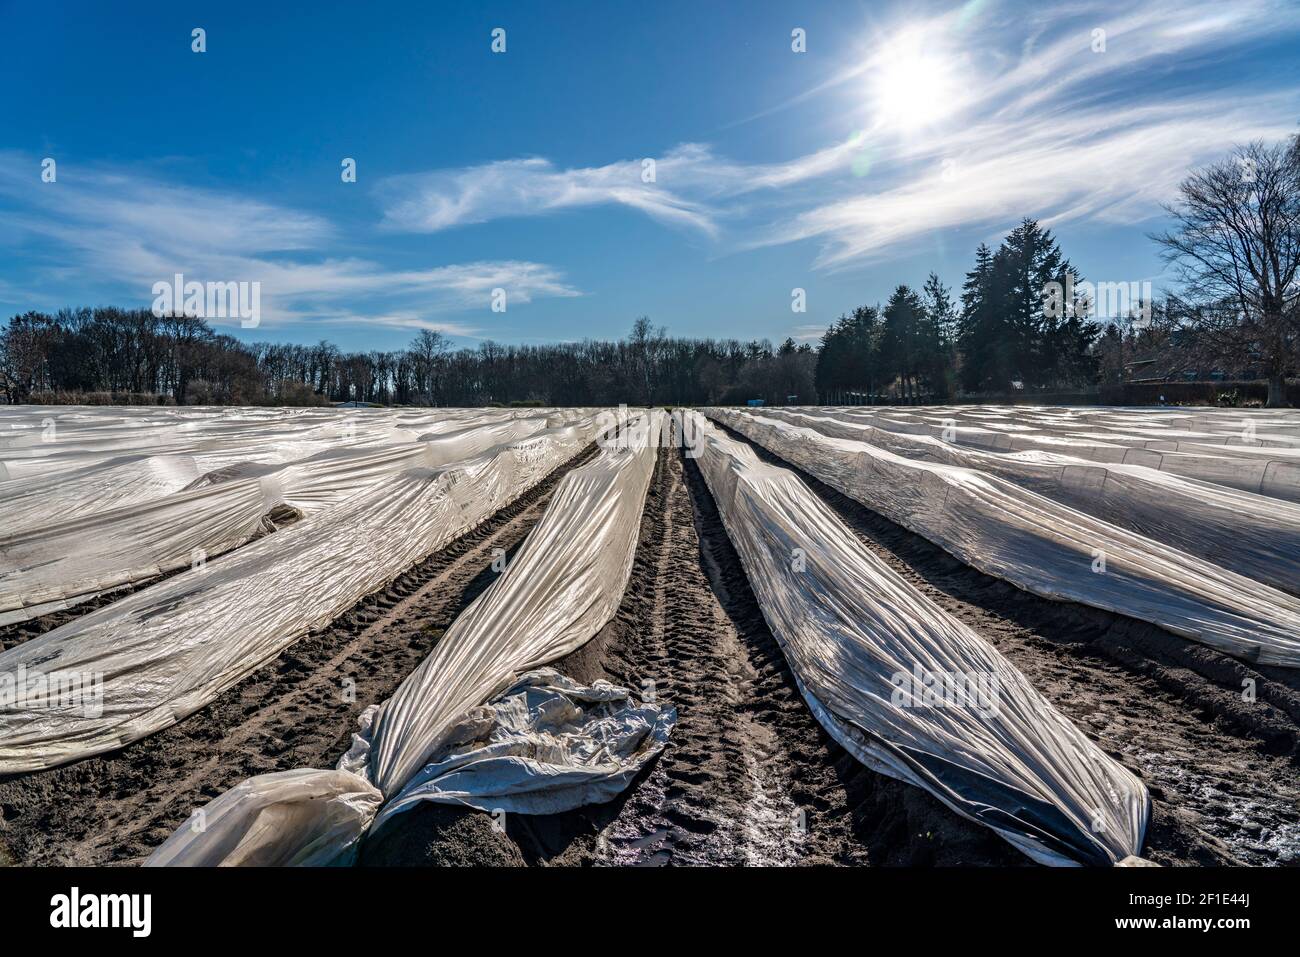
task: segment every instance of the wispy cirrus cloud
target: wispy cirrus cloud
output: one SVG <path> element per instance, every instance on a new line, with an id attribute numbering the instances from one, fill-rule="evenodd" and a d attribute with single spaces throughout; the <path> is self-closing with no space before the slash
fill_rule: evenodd
<path id="1" fill-rule="evenodd" d="M 642 181 L 642 163 L 628 160 L 594 168 L 559 170 L 542 157 L 499 161 L 468 168 L 389 177 L 380 185 L 380 194 L 385 205 L 384 226 L 402 231 L 429 232 L 506 217 L 539 215 L 566 209 L 615 204 L 634 208 L 660 221 L 692 228 L 712 236 L 716 231 L 710 211 L 702 205 Z"/>
<path id="2" fill-rule="evenodd" d="M 1035 216 L 1049 225 L 1082 219 L 1118 223 L 1138 223 L 1156 214 L 1191 167 L 1219 156 L 1235 142 L 1279 138 L 1288 132 L 1285 97 L 1262 97 L 1252 101 L 1233 100 L 1166 102 L 1158 106 L 1066 112 L 1035 128 L 1004 122 L 969 129 L 912 157 L 911 172 L 886 186 L 848 198 L 835 198 L 765 228 L 750 244 L 756 248 L 813 239 L 821 245 L 813 264 L 819 268 L 835 269 L 888 257 L 908 243 L 937 230 L 973 226 L 1006 227 L 1023 215 Z"/>
<path id="3" fill-rule="evenodd" d="M 720 235 L 719 220 L 737 212 L 721 204 L 755 192 L 790 186 L 822 176 L 841 166 L 852 151 L 852 144 L 838 144 L 786 163 L 748 164 L 726 160 L 704 144 L 681 144 L 661 156 L 622 160 L 598 167 L 559 169 L 543 158 L 502 160 L 472 167 L 393 176 L 382 181 L 377 191 L 384 208 L 384 226 L 399 231 L 430 232 L 511 217 L 538 216 L 565 210 L 608 205 L 624 206 L 671 225 L 684 227 L 715 239 Z"/>
<path id="4" fill-rule="evenodd" d="M 867 128 L 862 145 L 872 151 L 873 175 L 849 195 L 831 188 L 812 208 L 767 224 L 748 245 L 767 246 L 810 240 L 820 244 L 813 266 L 834 270 L 888 257 L 935 230 L 977 226 L 1004 229 L 1026 214 L 1052 224 L 1081 220 L 1136 224 L 1158 213 L 1191 168 L 1220 157 L 1235 144 L 1256 139 L 1280 139 L 1295 131 L 1297 89 L 1224 95 L 1197 89 L 1197 72 L 1206 61 L 1230 56 L 1261 35 L 1300 30 L 1300 10 L 1263 0 L 1247 0 L 1227 7 L 1219 3 L 1151 3 L 1135 11 L 1126 6 L 1096 2 L 1042 9 L 1019 31 L 1027 37 L 1015 53 L 1008 41 L 1018 34 L 998 19 L 984 24 L 961 18 L 971 5 L 908 29 L 939 57 L 952 53 L 954 95 L 950 117 L 919 135 L 895 136 L 879 124 Z M 867 72 L 888 53 L 887 46 L 860 70 Z M 969 55 L 972 48 L 989 52 L 981 61 Z M 1042 36 L 1047 22 L 1052 23 L 1052 39 Z"/>
<path id="5" fill-rule="evenodd" d="M 817 243 L 812 265 L 831 271 L 886 257 L 935 230 L 968 227 L 1006 228 L 1026 214 L 1054 224 L 1080 219 L 1136 223 L 1158 212 L 1190 167 L 1220 156 L 1238 141 L 1285 136 L 1295 128 L 1297 89 L 1214 95 L 1197 89 L 1197 70 L 1209 61 L 1231 57 L 1259 37 L 1300 30 L 1300 8 L 1270 0 L 1154 2 L 1137 9 L 1113 0 L 1089 0 L 1027 10 L 971 2 L 929 19 L 913 19 L 871 33 L 864 53 L 812 89 L 775 108 L 795 108 L 809 115 L 835 109 L 862 119 L 857 136 L 774 164 L 728 159 L 708 144 L 683 143 L 655 159 L 655 181 L 642 182 L 642 159 L 624 159 L 600 166 L 561 169 L 537 156 L 391 177 L 378 187 L 386 228 L 422 232 L 603 205 L 620 205 L 667 224 L 687 228 L 725 252 L 800 242 Z M 900 111 L 871 101 L 872 78 L 898 56 L 898 47 L 914 47 L 946 74 L 944 119 L 917 131 L 891 127 Z"/>
<path id="6" fill-rule="evenodd" d="M 323 217 L 231 193 L 165 183 L 103 167 L 61 172 L 56 183 L 41 183 L 37 159 L 12 152 L 0 154 L 0 205 L 14 231 L 10 241 L 44 248 L 46 256 L 35 255 L 28 294 L 79 270 L 89 270 L 136 301 L 149 302 L 153 283 L 170 280 L 178 272 L 195 281 L 260 281 L 266 323 L 343 321 L 402 328 L 436 328 L 468 336 L 474 325 L 430 318 L 442 312 L 489 308 L 493 289 L 504 289 L 510 305 L 526 304 L 540 298 L 581 296 L 556 269 L 544 264 L 517 260 L 493 260 L 444 265 L 423 269 L 395 269 L 363 257 L 340 257 L 327 254 L 340 237 L 337 228 Z"/>

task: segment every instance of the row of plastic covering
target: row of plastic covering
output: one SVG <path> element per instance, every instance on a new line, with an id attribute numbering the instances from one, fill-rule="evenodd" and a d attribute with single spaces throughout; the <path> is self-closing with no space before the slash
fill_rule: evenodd
<path id="1" fill-rule="evenodd" d="M 902 430 L 917 424 L 941 424 L 947 419 L 989 432 L 999 432 L 1016 436 L 1069 436 L 1090 435 L 1100 438 L 1112 438 L 1119 444 L 1174 450 L 1176 442 L 1192 443 L 1230 453 L 1237 447 L 1293 449 L 1300 448 L 1300 417 L 1291 410 L 1128 408 L 1098 407 L 1053 408 L 1018 406 L 929 406 L 908 408 L 840 407 L 832 411 L 878 419 L 882 423 L 896 423 Z"/>
<path id="2" fill-rule="evenodd" d="M 1105 754 L 1035 690 L 1014 665 L 975 632 L 946 613 L 873 555 L 824 503 L 789 470 L 760 463 L 752 448 L 724 435 L 693 412 L 685 412 L 686 437 L 769 624 L 814 715 L 833 737 L 866 766 L 927 790 L 959 814 L 987 826 L 1037 862 L 1055 865 L 1105 865 L 1128 861 L 1140 851 L 1151 805 L 1146 790 L 1135 776 Z"/>
<path id="3" fill-rule="evenodd" d="M 772 409 L 769 417 L 811 428 L 828 436 L 863 441 L 904 457 L 972 469 L 1004 478 L 1042 495 L 1186 552 L 1213 555 L 1216 564 L 1277 588 L 1300 592 L 1300 505 L 1134 465 L 1104 465 L 1058 453 L 1036 451 L 992 453 L 956 445 L 931 436 L 891 432 L 838 414 Z"/>
<path id="4" fill-rule="evenodd" d="M 931 407 L 924 409 L 869 409 L 853 407 L 837 410 L 850 420 L 860 421 L 888 431 L 941 437 L 950 442 L 994 452 L 1025 451 L 1056 452 L 1095 462 L 1135 465 L 1285 500 L 1300 501 L 1300 426 L 1293 415 L 1272 415 L 1240 410 L 1198 410 L 1197 416 L 1160 415 L 1161 410 L 1037 410 L 1012 407 L 973 409 L 966 407 Z"/>
<path id="5" fill-rule="evenodd" d="M 110 589 L 206 561 L 292 521 L 318 513 L 414 467 L 437 468 L 478 456 L 492 447 L 533 435 L 561 421 L 533 416 L 471 426 L 396 445 L 340 445 L 288 464 L 246 462 L 206 473 L 181 492 L 158 495 L 131 505 L 78 515 L 0 538 L 0 625 L 67 607 Z"/>
<path id="6" fill-rule="evenodd" d="M 311 630 L 317 629 L 424 557 L 468 531 L 520 496 L 592 441 L 600 427 L 594 419 L 549 429 L 487 449 L 473 458 L 440 467 L 410 467 L 328 509 L 199 567 L 183 572 L 0 654 L 0 774 L 39 770 L 114 749 L 162 729 L 196 711 Z"/>
<path id="7" fill-rule="evenodd" d="M 451 792 L 458 803 L 507 810 L 556 810 L 610 797 L 611 786 L 621 788 L 663 747 L 676 716 L 672 708 L 648 703 L 613 729 L 605 722 L 594 726 L 607 740 L 588 739 L 586 747 L 559 747 L 552 726 L 574 727 L 575 689 L 552 672 L 529 676 L 520 689 L 520 675 L 574 651 L 592 638 L 617 610 L 632 567 L 645 495 L 654 469 L 663 413 L 644 414 L 626 443 L 607 447 L 591 462 L 569 473 L 557 487 L 543 516 L 502 576 L 458 617 L 434 649 L 388 700 L 361 713 L 361 732 L 335 770 L 297 770 L 252 777 L 195 812 L 203 827 L 185 823 L 149 858 L 152 865 L 310 865 L 348 863 L 380 811 L 385 818 L 419 800 Z M 524 694 L 513 723 L 529 727 L 523 753 L 497 736 L 485 755 L 465 742 L 483 738 L 483 724 L 498 726 L 497 713 L 512 706 L 479 707 L 507 689 Z M 599 682 L 585 693 L 608 697 L 618 690 Z M 530 704 L 527 693 L 547 692 Z M 439 790 L 448 775 L 456 781 Z"/>
<path id="8" fill-rule="evenodd" d="M 41 413 L 0 413 L 0 500 L 7 503 L 0 515 L 0 538 L 70 519 L 158 500 L 163 496 L 213 484 L 227 477 L 247 476 L 337 453 L 417 448 L 428 441 L 478 425 L 509 422 L 521 418 L 547 418 L 569 422 L 591 416 L 571 410 L 426 410 L 417 414 L 406 410 L 274 410 L 276 417 L 259 410 L 233 409 L 196 418 L 187 410 L 118 424 L 115 410 L 78 409 L 36 419 L 32 429 L 6 419 L 34 417 Z"/>
<path id="9" fill-rule="evenodd" d="M 707 414 L 874 511 L 938 545 L 976 569 L 1046 598 L 1079 602 L 1149 622 L 1247 660 L 1290 667 L 1300 666 L 1300 599 L 1061 504 L 997 476 L 963 468 L 906 458 L 864 442 L 833 437 L 769 417 L 728 409 L 710 409 Z"/>

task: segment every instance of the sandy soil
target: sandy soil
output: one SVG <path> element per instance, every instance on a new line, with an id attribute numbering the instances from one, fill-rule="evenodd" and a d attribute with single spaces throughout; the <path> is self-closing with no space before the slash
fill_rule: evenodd
<path id="1" fill-rule="evenodd" d="M 903 529 L 756 446 L 765 459 L 792 469 L 813 487 L 871 549 L 939 605 L 989 639 L 1015 663 L 1047 698 L 1111 755 L 1140 776 L 1150 789 L 1154 807 L 1144 855 L 1162 864 L 1300 864 L 1300 673 L 1251 665 L 1144 623 L 1073 603 L 1046 600 L 974 570 L 926 540 Z M 1253 684 L 1255 701 L 1245 700 L 1245 685 Z"/>
<path id="2" fill-rule="evenodd" d="M 0 863 L 86 865 L 138 863 L 190 815 L 191 811 L 251 775 L 301 767 L 332 768 L 348 745 L 358 712 L 367 704 L 387 698 L 426 655 L 459 612 L 493 581 L 492 549 L 514 550 L 541 516 L 559 478 L 595 453 L 594 444 L 527 494 L 472 531 L 404 573 L 387 588 L 369 596 L 322 631 L 307 636 L 204 709 L 168 729 L 117 752 L 45 772 L 0 780 Z M 55 624 L 74 616 L 74 612 L 57 614 Z"/>
<path id="3" fill-rule="evenodd" d="M 510 816 L 499 829 L 486 814 L 427 805 L 404 815 L 362 847 L 363 865 L 686 865 L 705 864 L 1028 865 L 1029 861 L 991 833 L 956 816 L 923 791 L 866 770 L 830 739 L 811 716 L 759 609 L 697 467 L 675 450 L 663 450 L 648 493 L 631 580 L 616 615 L 589 644 L 555 666 L 584 682 L 604 677 L 673 702 L 680 722 L 667 749 L 617 802 L 547 817 Z M 1146 780 L 1155 804 L 1145 854 L 1163 864 L 1296 863 L 1300 855 L 1300 675 L 1250 666 L 1147 625 L 1078 605 L 1046 601 L 969 568 L 933 545 L 804 476 L 868 547 L 939 604 L 1000 647 L 1058 707 L 1107 751 Z M 252 774 L 298 767 L 330 767 L 343 752 L 361 706 L 386 697 L 426 654 L 462 608 L 492 582 L 491 549 L 515 550 L 541 514 L 562 469 L 539 489 L 292 648 L 206 709 L 176 726 L 122 751 L 43 774 L 0 781 L 0 859 L 32 864 L 137 863 L 197 806 Z M 22 640 L 62 618 L 0 632 L 0 641 Z M 1255 701 L 1243 700 L 1243 681 L 1254 682 Z M 355 697 L 345 701 L 344 679 L 355 681 Z"/>
<path id="4" fill-rule="evenodd" d="M 415 809 L 367 844 L 362 863 L 375 865 L 449 863 L 660 865 L 836 863 L 845 864 L 1022 864 L 1025 859 L 988 831 L 963 820 L 923 792 L 866 770 L 823 732 L 800 697 L 780 649 L 769 632 L 697 467 L 675 451 L 663 450 L 648 493 L 631 580 L 615 618 L 585 647 L 554 666 L 586 682 L 601 677 L 642 690 L 652 681 L 654 694 L 676 706 L 680 720 L 668 748 L 619 802 L 555 816 L 507 818 L 503 833 L 493 828 L 487 815 L 435 807 Z"/>

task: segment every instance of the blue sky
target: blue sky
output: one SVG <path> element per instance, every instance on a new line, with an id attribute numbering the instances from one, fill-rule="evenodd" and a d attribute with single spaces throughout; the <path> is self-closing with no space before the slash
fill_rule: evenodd
<path id="1" fill-rule="evenodd" d="M 222 327 L 244 339 L 331 340 L 348 349 L 399 348 L 421 327 L 442 329 L 462 344 L 618 337 L 643 313 L 675 334 L 812 339 L 840 312 L 885 298 L 899 281 L 919 285 L 931 269 L 958 286 L 979 241 L 993 242 L 1026 215 L 1046 221 L 1088 280 L 1162 282 L 1162 264 L 1146 233 L 1161 227 L 1160 208 L 1190 166 L 1221 156 L 1234 142 L 1291 135 L 1300 120 L 1300 4 L 1267 0 L 1026 3 L 578 3 L 0 3 L 0 314 L 81 304 L 150 305 L 152 285 L 182 271 L 188 280 L 262 283 L 261 328 Z M 340 181 L 343 158 L 356 159 L 357 183 Z M 192 28 L 206 30 L 207 52 L 191 52 Z M 791 311 L 793 288 L 806 289 L 807 313 Z M 492 29 L 506 30 L 506 52 L 492 53 Z M 41 182 L 44 158 L 57 161 L 56 182 Z M 793 29 L 806 31 L 806 53 L 791 50 Z M 495 288 L 506 290 L 506 312 L 491 311 Z M 654 182 L 644 182 L 645 159 L 654 159 Z"/>

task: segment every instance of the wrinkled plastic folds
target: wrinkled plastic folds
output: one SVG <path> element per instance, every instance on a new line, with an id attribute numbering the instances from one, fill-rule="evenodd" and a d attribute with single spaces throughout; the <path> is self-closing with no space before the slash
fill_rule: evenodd
<path id="1" fill-rule="evenodd" d="M 866 766 L 927 790 L 956 812 L 990 828 L 1034 860 L 1050 865 L 1104 865 L 1125 862 L 1140 851 L 1151 808 L 1147 790 L 1133 774 L 1110 758 L 1042 697 L 1012 663 L 972 630 L 946 613 L 870 552 L 814 492 L 788 470 L 761 463 L 751 447 L 727 437 L 692 411 L 681 413 L 686 436 L 765 616 L 815 717 L 837 741 Z"/>
<path id="2" fill-rule="evenodd" d="M 369 409 L 64 407 L 0 406 L 0 500 L 7 504 L 0 516 L 0 538 L 48 524 L 149 501 L 214 479 L 228 469 L 253 466 L 280 466 L 345 449 L 389 449 L 411 445 L 468 427 L 547 415 L 570 422 L 592 413 L 578 410 Z"/>
<path id="3" fill-rule="evenodd" d="M 914 408 L 878 407 L 850 407 L 833 410 L 849 418 L 894 432 L 942 437 L 951 442 L 995 452 L 1036 451 L 1057 452 L 1096 462 L 1135 465 L 1276 498 L 1300 502 L 1300 417 L 1293 410 L 1132 408 L 1100 407 L 1054 408 L 1027 406 L 935 406 Z"/>
<path id="4" fill-rule="evenodd" d="M 974 568 L 1046 598 L 1078 602 L 1153 623 L 1227 653 L 1262 664 L 1300 667 L 1300 599 L 1052 500 L 995 475 L 900 456 L 866 442 L 837 438 L 766 416 L 730 409 L 709 409 L 705 413 L 876 512 L 935 543 Z"/>
<path id="5" fill-rule="evenodd" d="M 535 815 L 559 813 L 588 804 L 604 803 L 622 793 L 643 766 L 665 748 L 676 717 L 672 708 L 650 703 L 635 704 L 628 689 L 602 681 L 586 687 L 549 668 L 528 672 L 497 699 L 464 715 L 445 735 L 446 742 L 383 809 L 373 825 L 376 831 L 394 816 L 424 801 L 462 805 L 485 811 Z"/>
<path id="6" fill-rule="evenodd" d="M 0 681 L 11 685 L 7 704 L 0 686 L 0 773 L 34 771 L 112 750 L 167 727 L 199 709 L 308 632 L 317 629 L 420 560 L 471 529 L 536 485 L 595 438 L 599 428 L 594 417 L 491 447 L 473 458 L 443 467 L 410 467 L 332 507 L 195 569 L 181 573 L 0 654 Z M 67 679 L 80 682 L 77 694 L 62 694 Z"/>
<path id="7" fill-rule="evenodd" d="M 620 688 L 611 696 L 622 703 L 578 718 L 577 699 L 612 695 L 609 686 L 586 689 L 543 676 L 520 677 L 581 647 L 615 614 L 631 571 L 645 495 L 653 473 L 663 416 L 653 412 L 642 416 L 626 442 L 607 443 L 595 460 L 569 473 L 558 485 L 544 514 L 499 579 L 458 617 L 430 654 L 386 702 L 363 711 L 353 743 L 334 771 L 301 771 L 303 794 L 321 786 L 310 775 L 349 775 L 349 788 L 395 806 L 388 816 L 422 798 L 455 794 L 458 802 L 473 806 L 470 767 L 479 760 L 489 761 L 476 781 L 499 808 L 503 789 L 530 806 L 559 808 L 605 800 L 628 782 L 661 748 L 677 717 L 671 706 L 648 703 L 636 707 Z M 224 833 L 242 834 L 240 855 L 302 863 L 348 863 L 374 818 L 368 803 L 351 816 L 351 831 L 330 830 L 328 851 L 318 829 L 334 823 L 304 818 L 299 826 L 263 829 L 258 822 L 270 801 L 244 805 L 221 796 L 202 810 L 209 822 L 220 813 Z M 214 841 L 184 824 L 150 857 L 149 864 L 207 866 L 237 862 L 225 856 L 229 841 Z M 495 747 L 481 705 L 503 695 L 489 711 L 514 714 L 515 744 L 489 751 L 474 748 L 469 729 L 476 727 L 487 748 Z M 598 742 L 573 741 L 541 751 L 525 743 L 559 730 L 575 736 L 583 726 L 594 733 L 623 728 L 622 744 L 602 751 Z M 238 786 L 255 795 L 278 783 L 275 775 L 252 778 Z M 519 711 L 520 701 L 509 702 L 512 686 L 526 705 L 531 685 L 539 708 Z M 427 766 L 443 762 L 449 790 L 438 791 L 440 775 Z M 530 753 L 533 764 L 505 754 L 512 746 Z M 298 796 L 279 792 L 279 800 L 298 802 Z M 506 731 L 498 726 L 495 745 L 502 745 Z M 615 713 L 612 725 L 599 722 Z"/>
<path id="8" fill-rule="evenodd" d="M 812 408 L 801 410 L 769 410 L 770 417 L 832 436 L 866 442 L 904 457 L 972 469 L 1008 480 L 1061 503 L 1189 553 L 1214 556 L 1214 563 L 1276 588 L 1300 592 L 1300 505 L 1138 465 L 1094 462 L 1061 452 L 1032 451 L 995 453 L 958 445 L 933 436 L 891 432 L 845 415 Z"/>
<path id="9" fill-rule="evenodd" d="M 536 417 L 467 426 L 456 431 L 393 445 L 341 445 L 321 451 L 309 442 L 311 453 L 306 459 L 283 463 L 240 463 L 207 473 L 181 491 L 162 494 L 121 507 L 79 514 L 0 538 L 0 625 L 70 606 L 114 588 L 201 563 L 240 546 L 285 524 L 329 508 L 412 467 L 436 468 L 469 459 L 497 445 L 528 437 L 548 427 L 548 418 Z"/>
<path id="10" fill-rule="evenodd" d="M 380 807 L 381 794 L 364 780 L 349 772 L 297 769 L 262 775 L 245 781 L 200 809 L 151 856 L 148 863 L 153 866 L 207 865 L 240 866 L 327 866 L 351 851 Z M 292 844 L 277 839 L 282 833 L 311 834 L 310 840 Z M 205 859 L 195 859 L 200 850 Z"/>

